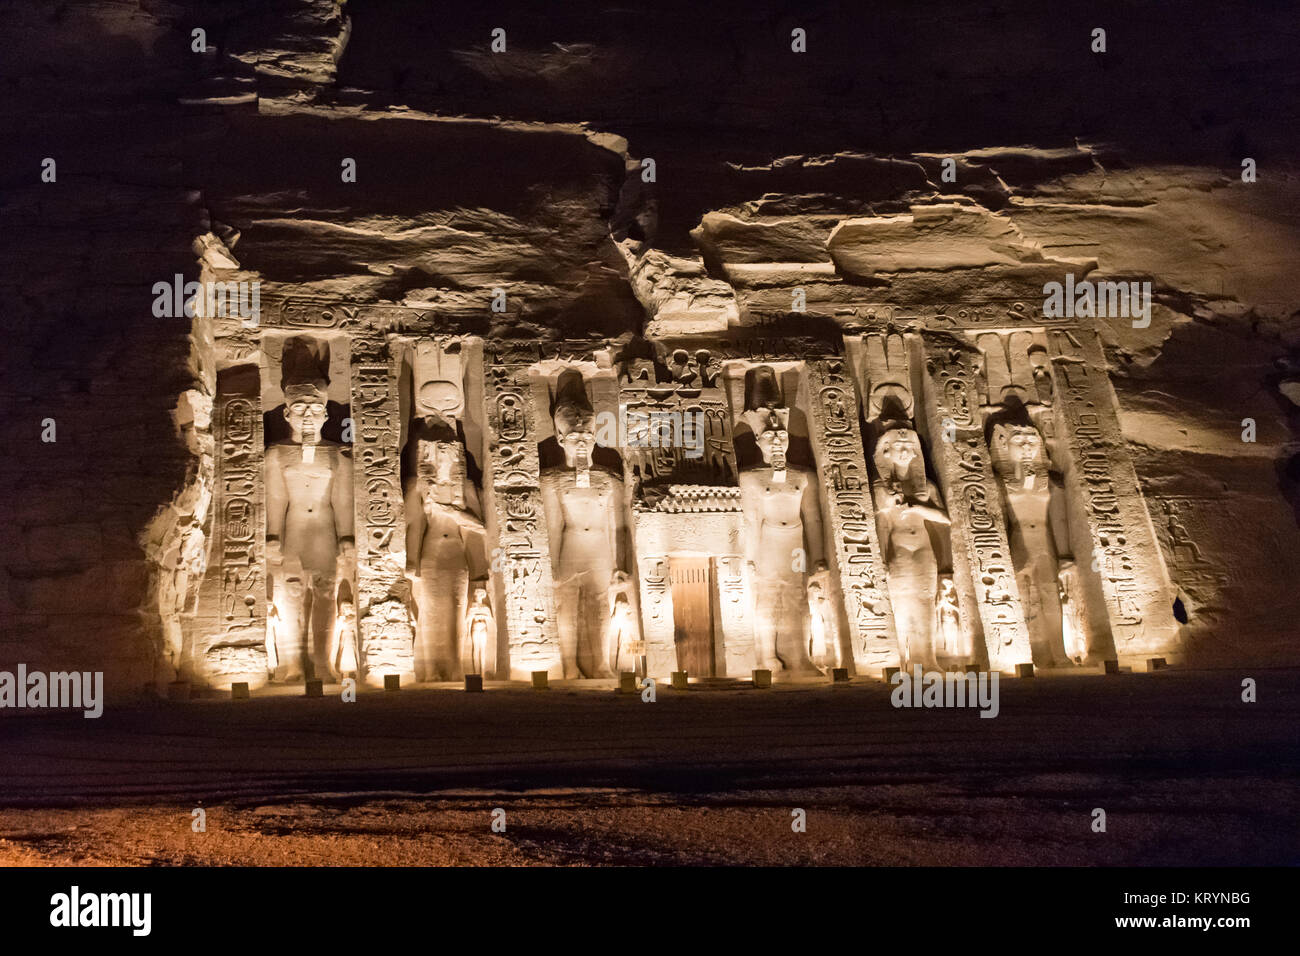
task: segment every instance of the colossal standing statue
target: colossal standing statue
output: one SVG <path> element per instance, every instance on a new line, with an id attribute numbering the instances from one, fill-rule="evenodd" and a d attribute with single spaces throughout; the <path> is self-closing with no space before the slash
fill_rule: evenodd
<path id="1" fill-rule="evenodd" d="M 1065 631 L 1068 624 L 1073 653 L 1082 656 L 1079 645 L 1082 641 L 1076 607 L 1063 607 L 1062 596 L 1073 602 L 1081 595 L 1072 561 L 1058 557 L 1069 538 L 1064 528 L 1065 514 L 1062 485 L 1052 477 L 1043 436 L 1026 416 L 993 416 L 989 444 L 994 471 L 1003 490 L 1012 562 L 1019 586 L 1034 661 L 1039 667 L 1064 666 L 1071 663 L 1065 644 Z"/>
<path id="2" fill-rule="evenodd" d="M 559 375 L 553 412 L 556 443 L 563 454 L 563 465 L 543 467 L 540 480 L 551 550 L 557 628 L 564 677 L 605 678 L 613 676 L 609 643 L 609 590 L 614 571 L 627 569 L 629 548 L 623 482 L 619 474 L 592 462 L 596 448 L 594 414 L 580 373 L 571 369 Z"/>
<path id="3" fill-rule="evenodd" d="M 470 601 L 470 582 L 485 573 L 485 530 L 477 492 L 467 475 L 464 447 L 448 424 L 426 425 L 417 441 L 417 473 L 408 481 L 405 496 L 407 571 L 413 577 L 416 607 L 415 669 L 418 681 L 459 681 L 465 673 L 462 657 L 471 636 L 463 630 Z"/>
<path id="4" fill-rule="evenodd" d="M 270 445 L 265 452 L 267 564 L 276 619 L 273 681 L 293 681 L 326 673 L 339 580 L 351 578 L 355 564 L 353 525 L 352 464 L 349 450 L 338 443 L 319 438 L 326 416 L 329 357 L 328 345 L 303 335 L 285 340 L 282 356 L 282 387 L 290 438 Z"/>
<path id="5" fill-rule="evenodd" d="M 745 410 L 741 418 L 751 428 L 762 461 L 740 471 L 739 482 L 745 525 L 745 552 L 753 594 L 756 655 L 760 667 L 806 676 L 818 672 L 810 658 L 810 584 L 815 583 L 823 594 L 829 587 L 824 536 L 815 475 L 811 470 L 787 462 L 789 410 L 784 404 L 773 368 L 761 365 L 747 375 Z"/>
<path id="6" fill-rule="evenodd" d="M 1087 656 L 1083 583 L 1073 562 L 1064 486 L 1052 465 L 1051 433 L 1055 392 L 1046 352 L 1029 331 L 1019 331 L 1004 335 L 990 333 L 978 336 L 983 362 L 985 430 L 994 473 L 1001 488 L 1011 556 L 1018 586 L 1034 664 L 1040 667 L 1064 666 Z"/>
<path id="7" fill-rule="evenodd" d="M 925 669 L 937 669 L 934 628 L 939 587 L 939 568 L 928 524 L 950 524 L 936 485 L 927 478 L 919 435 L 904 422 L 887 423 L 877 442 L 873 459 L 878 478 L 873 487 L 877 524 L 886 566 L 897 631 L 909 666 L 919 664 Z"/>

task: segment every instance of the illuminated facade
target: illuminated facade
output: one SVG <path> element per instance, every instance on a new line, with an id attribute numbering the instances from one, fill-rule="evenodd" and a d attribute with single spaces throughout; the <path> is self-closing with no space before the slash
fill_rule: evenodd
<path id="1" fill-rule="evenodd" d="M 766 667 L 782 678 L 819 677 L 835 666 L 873 677 L 890 666 L 1047 668 L 1181 656 L 1174 589 L 1124 441 L 1097 333 L 1088 320 L 1051 318 L 1020 302 L 984 302 L 951 307 L 872 304 L 844 311 L 829 334 L 799 335 L 797 314 L 782 327 L 551 342 L 490 339 L 429 310 L 285 298 L 264 309 L 257 324 L 211 317 L 205 369 L 214 384 L 207 567 L 170 624 L 169 656 L 180 675 L 211 685 L 357 676 L 373 686 L 389 673 L 420 681 L 455 680 L 473 672 L 500 679 L 612 677 L 621 671 L 733 678 Z"/>

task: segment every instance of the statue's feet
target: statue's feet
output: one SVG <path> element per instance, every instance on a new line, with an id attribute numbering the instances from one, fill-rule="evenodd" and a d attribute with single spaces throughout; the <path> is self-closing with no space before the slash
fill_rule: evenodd
<path id="1" fill-rule="evenodd" d="M 784 669 L 788 676 L 799 678 L 810 678 L 824 676 L 824 671 L 818 668 L 810 662 L 801 662 Z"/>

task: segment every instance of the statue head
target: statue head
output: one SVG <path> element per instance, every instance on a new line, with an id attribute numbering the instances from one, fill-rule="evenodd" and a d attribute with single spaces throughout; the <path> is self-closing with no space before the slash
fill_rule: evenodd
<path id="1" fill-rule="evenodd" d="M 780 471 L 786 469 L 789 434 L 786 425 L 787 410 L 771 409 L 758 430 L 756 430 L 756 443 L 764 462 L 775 470 Z"/>
<path id="2" fill-rule="evenodd" d="M 483 587 L 475 587 L 473 594 L 473 604 L 477 606 L 485 606 L 487 593 Z"/>
<path id="3" fill-rule="evenodd" d="M 594 415 L 589 407 L 585 408 L 575 402 L 565 402 L 556 407 L 554 417 L 556 438 L 565 456 L 566 466 L 570 468 L 589 467 L 593 450 L 595 446 Z"/>
<path id="4" fill-rule="evenodd" d="M 329 382 L 330 355 L 328 342 L 304 334 L 285 339 L 281 352 L 281 388 L 285 398 L 285 417 L 291 427 L 294 442 L 313 445 L 318 442 L 320 430 L 326 419 L 327 390 Z"/>
<path id="5" fill-rule="evenodd" d="M 595 445 L 595 416 L 587 395 L 581 372 L 571 369 L 562 373 L 558 380 L 553 415 L 556 440 L 564 454 L 566 466 L 584 473 L 589 469 Z"/>
<path id="6" fill-rule="evenodd" d="M 789 424 L 790 410 L 784 403 L 777 374 L 771 366 L 763 365 L 747 370 L 745 378 L 745 409 L 740 419 L 751 428 L 755 441 L 764 463 L 773 469 L 776 481 L 782 481 L 787 464 L 787 453 L 789 445 Z"/>
<path id="7" fill-rule="evenodd" d="M 1049 462 L 1043 437 L 1036 427 L 1030 424 L 1000 423 L 993 426 L 990 443 L 990 452 L 995 472 L 1003 481 L 1025 483 L 1047 475 Z"/>
<path id="8" fill-rule="evenodd" d="M 881 478 L 888 483 L 905 485 L 909 487 L 923 485 L 925 480 L 923 454 L 919 437 L 913 428 L 898 423 L 882 433 L 877 441 L 873 460 Z"/>
<path id="9" fill-rule="evenodd" d="M 302 444 L 316 444 L 319 440 L 320 429 L 324 425 L 327 415 L 327 395 L 323 387 L 315 383 L 308 382 L 289 386 L 285 390 L 285 404 L 284 415 L 290 426 L 294 442 Z"/>

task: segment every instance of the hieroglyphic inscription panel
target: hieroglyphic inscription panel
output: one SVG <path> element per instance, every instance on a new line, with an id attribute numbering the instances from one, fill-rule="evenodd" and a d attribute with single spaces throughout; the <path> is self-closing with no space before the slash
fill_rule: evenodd
<path id="1" fill-rule="evenodd" d="M 650 674 L 659 675 L 679 670 L 674 641 L 674 622 L 671 591 L 668 573 L 668 560 L 665 554 L 638 555 L 638 567 L 640 574 L 640 598 L 642 610 L 642 627 L 647 647 L 647 667 Z"/>
<path id="2" fill-rule="evenodd" d="M 1174 594 L 1163 557 L 1118 420 L 1116 403 L 1097 333 L 1083 330 L 1048 330 L 1047 337 L 1055 384 L 1058 420 L 1072 461 L 1066 478 L 1082 501 L 1093 545 L 1092 564 L 1099 571 L 1115 650 L 1121 659 L 1138 660 L 1159 655 L 1172 662 L 1180 657 L 1179 629 L 1172 612 Z"/>
<path id="3" fill-rule="evenodd" d="M 238 679 L 261 684 L 267 677 L 266 634 L 267 595 L 266 591 L 264 522 L 263 432 L 258 367 L 243 366 L 226 371 L 218 379 L 218 393 L 214 406 L 215 487 L 208 570 L 201 589 L 194 633 L 199 644 L 190 656 L 201 680 L 219 686 Z"/>
<path id="4" fill-rule="evenodd" d="M 991 670 L 1010 671 L 1018 664 L 1032 662 L 1032 655 L 1009 545 L 1000 489 L 992 470 L 991 458 L 984 439 L 977 387 L 978 353 L 971 349 L 926 341 L 926 411 L 934 461 L 939 471 L 951 521 L 954 583 L 960 595 L 973 596 L 979 617 L 970 613 L 968 602 L 961 608 L 962 628 L 973 637 L 981 632 Z"/>
<path id="5" fill-rule="evenodd" d="M 488 408 L 488 483 L 497 527 L 497 545 L 491 563 L 507 621 L 510 677 L 525 680 L 532 671 L 549 671 L 553 677 L 561 676 L 562 667 L 553 608 L 553 592 L 549 543 L 539 481 L 540 472 L 533 391 L 529 377 L 530 356 L 489 346 L 485 356 L 485 391 Z"/>
<path id="6" fill-rule="evenodd" d="M 400 468 L 400 427 L 396 359 L 390 359 L 383 339 L 364 340 L 354 339 L 352 357 L 352 394 L 354 485 L 356 499 L 358 619 L 363 674 L 368 684 L 379 684 L 387 674 L 414 675 L 414 632 L 411 614 L 410 584 L 404 574 L 405 530 Z"/>
<path id="7" fill-rule="evenodd" d="M 851 656 L 860 674 L 899 664 L 900 650 L 890 606 L 859 421 L 856 391 L 847 364 L 838 360 L 816 360 L 806 363 L 811 440 L 825 504 L 826 523 L 831 539 L 827 553 L 831 574 L 838 577 L 847 618 Z"/>

